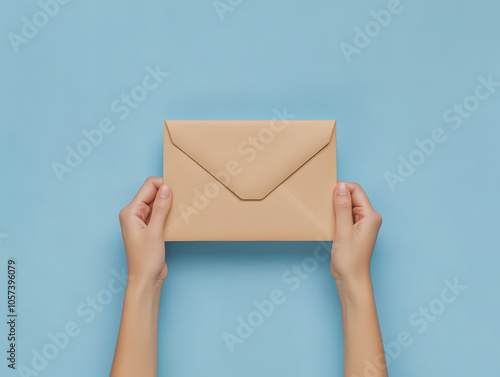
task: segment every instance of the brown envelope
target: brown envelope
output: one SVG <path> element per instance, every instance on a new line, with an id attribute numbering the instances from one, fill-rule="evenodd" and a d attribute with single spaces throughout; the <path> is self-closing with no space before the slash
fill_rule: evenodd
<path id="1" fill-rule="evenodd" d="M 173 203 L 164 231 L 165 241 L 279 241 L 332 240 L 334 229 L 333 192 L 336 182 L 336 151 L 335 120 L 210 120 L 202 121 L 180 120 L 166 120 L 164 127 L 164 180 L 173 190 Z"/>

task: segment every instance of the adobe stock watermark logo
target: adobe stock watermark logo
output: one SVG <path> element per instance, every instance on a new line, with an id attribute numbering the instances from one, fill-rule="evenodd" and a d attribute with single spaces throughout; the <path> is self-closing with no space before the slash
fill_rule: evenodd
<path id="1" fill-rule="evenodd" d="M 39 9 L 33 13 L 30 17 L 22 17 L 21 22 L 20 33 L 10 32 L 6 35 L 12 48 L 16 54 L 20 52 L 20 47 L 29 43 L 30 40 L 37 36 L 40 30 L 47 26 L 51 20 L 59 14 L 61 7 L 69 3 L 72 0 L 41 0 L 37 2 Z"/>
<path id="2" fill-rule="evenodd" d="M 293 265 L 288 269 L 282 273 L 281 280 L 284 287 L 271 290 L 267 298 L 263 300 L 254 300 L 252 304 L 255 309 L 245 315 L 236 317 L 236 326 L 233 332 L 226 331 L 222 334 L 222 338 L 231 354 L 235 352 L 237 345 L 241 345 L 253 335 L 255 331 L 263 325 L 267 319 L 271 317 L 275 312 L 276 308 L 281 305 L 287 300 L 286 291 L 293 292 L 297 291 L 302 285 L 302 283 L 310 278 L 311 274 L 318 270 L 320 264 L 330 260 L 330 248 L 328 243 L 323 241 L 318 241 L 312 256 L 304 258 L 299 265 Z"/>
<path id="3" fill-rule="evenodd" d="M 47 333 L 48 341 L 41 347 L 31 349 L 31 359 L 29 365 L 20 364 L 18 370 L 20 377 L 30 377 L 40 375 L 49 365 L 56 358 L 72 343 L 77 336 L 81 334 L 85 327 L 93 322 L 99 314 L 103 312 L 113 300 L 114 296 L 124 291 L 126 286 L 128 277 L 126 269 L 124 267 L 121 273 L 113 269 L 111 272 L 112 278 L 110 278 L 105 288 L 100 289 L 95 295 L 88 297 L 77 305 L 75 309 L 76 319 L 68 321 L 56 331 Z"/>
<path id="4" fill-rule="evenodd" d="M 390 190 L 395 193 L 398 184 L 404 183 L 407 179 L 413 175 L 418 167 L 424 164 L 424 162 L 436 152 L 438 146 L 446 142 L 451 132 L 442 127 L 435 127 L 427 138 L 413 140 L 416 148 L 408 153 L 407 156 L 399 155 L 398 158 L 399 162 L 397 166 L 394 170 L 388 170 L 384 172 L 384 177 Z M 455 103 L 450 107 L 444 111 L 442 118 L 450 127 L 451 131 L 455 131 L 460 129 L 465 120 L 470 119 L 473 114 L 478 111 L 482 103 L 491 98 L 500 86 L 500 81 L 496 81 L 491 73 L 488 77 L 478 76 L 478 82 L 473 93 L 465 98 L 459 103 Z"/>
<path id="5" fill-rule="evenodd" d="M 220 182 L 209 182 L 202 188 L 193 187 L 193 199 L 191 204 L 179 203 L 179 208 L 182 217 L 185 223 L 189 224 L 192 216 L 199 215 L 201 211 L 207 207 L 213 199 L 215 199 L 223 188 L 221 182 L 226 185 L 230 183 L 233 178 L 243 173 L 244 169 L 237 159 L 227 161 L 225 165 L 225 169 L 219 172 L 215 175 Z M 275 108 L 273 110 L 274 116 L 270 121 L 268 126 L 260 129 L 255 135 L 250 135 L 236 146 L 237 153 L 247 162 L 253 162 L 259 153 L 264 150 L 276 139 L 277 135 L 285 130 L 289 120 L 296 118 L 294 114 L 289 114 L 284 106 L 282 111 Z"/>
<path id="6" fill-rule="evenodd" d="M 363 27 L 361 28 L 357 26 L 354 29 L 354 35 L 352 44 L 342 41 L 339 46 L 342 53 L 347 63 L 351 63 L 353 55 L 358 55 L 371 44 L 372 40 L 380 35 L 384 29 L 388 27 L 392 22 L 394 17 L 400 14 L 404 9 L 404 7 L 400 0 L 391 0 L 387 3 L 386 8 L 378 11 L 372 10 L 370 12 L 371 19 L 365 23 Z M 413 0 L 407 0 L 411 2 Z"/>
<path id="7" fill-rule="evenodd" d="M 352 377 L 376 377 L 381 375 L 391 363 L 402 355 L 405 349 L 411 346 L 416 340 L 419 334 L 423 334 L 436 323 L 441 316 L 443 316 L 448 307 L 456 301 L 469 287 L 460 283 L 457 277 L 453 279 L 445 279 L 443 282 L 444 286 L 441 290 L 439 296 L 433 299 L 410 314 L 408 321 L 410 328 L 400 331 L 397 335 L 395 340 L 384 343 L 384 354 L 379 354 L 372 360 L 364 359 L 363 364 L 364 369 L 362 376 L 352 375 Z"/>
<path id="8" fill-rule="evenodd" d="M 82 130 L 83 138 L 73 146 L 67 145 L 65 149 L 66 155 L 64 161 L 52 161 L 51 167 L 59 182 L 63 182 L 65 174 L 71 173 L 83 162 L 84 158 L 88 156 L 93 152 L 94 148 L 102 144 L 106 135 L 113 133 L 116 128 L 116 119 L 114 122 L 111 117 L 103 117 L 95 128 Z M 123 121 L 146 100 L 150 92 L 154 91 L 170 73 L 161 71 L 159 64 L 154 68 L 148 66 L 145 68 L 147 72 L 142 79 L 141 83 L 135 86 L 126 94 L 121 94 L 120 97 L 113 100 L 110 105 L 110 111 L 118 117 L 118 120 Z"/>
<path id="9" fill-rule="evenodd" d="M 214 9 L 218 16 L 220 20 L 220 21 L 224 21 L 225 17 L 224 14 L 228 12 L 232 12 L 243 3 L 243 0 L 214 0 L 212 3 Z"/>

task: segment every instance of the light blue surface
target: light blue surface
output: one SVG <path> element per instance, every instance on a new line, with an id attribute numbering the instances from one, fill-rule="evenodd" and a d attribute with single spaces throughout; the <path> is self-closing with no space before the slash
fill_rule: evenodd
<path id="1" fill-rule="evenodd" d="M 337 119 L 339 179 L 360 182 L 384 220 L 371 268 L 384 343 L 394 342 L 403 331 L 409 333 L 413 342 L 389 361 L 391 376 L 476 376 L 497 374 L 500 305 L 498 297 L 500 255 L 498 239 L 500 136 L 500 86 L 455 130 L 442 117 L 449 108 L 473 95 L 481 77 L 500 80 L 500 7 L 498 1 L 401 1 L 401 11 L 348 63 L 341 50 L 341 42 L 354 44 L 355 27 L 373 26 L 370 12 L 388 8 L 388 1 L 341 2 L 337 1 L 245 0 L 219 18 L 210 0 L 120 2 L 116 1 L 72 1 L 60 7 L 59 12 L 15 53 L 7 33 L 21 33 L 22 17 L 31 18 L 40 8 L 36 2 L 7 2 L 1 13 L 1 116 L 0 256 L 1 314 L 6 312 L 6 260 L 16 257 L 18 269 L 18 364 L 32 368 L 33 351 L 40 352 L 53 341 L 48 337 L 75 321 L 80 332 L 39 371 L 39 376 L 105 376 L 111 367 L 124 291 L 111 295 L 111 302 L 92 314 L 85 303 L 88 297 L 105 300 L 109 281 L 126 266 L 117 212 L 128 203 L 147 176 L 162 174 L 162 119 L 265 119 L 273 116 L 273 109 L 285 109 L 300 119 Z M 316 243 L 176 243 L 167 245 L 168 280 L 162 293 L 159 334 L 159 376 L 342 376 L 342 345 L 340 307 L 327 262 L 323 262 L 294 292 L 281 276 L 313 253 Z M 254 310 L 253 301 L 266 299 L 274 289 L 281 289 L 287 300 L 231 354 L 221 335 L 236 332 L 237 317 L 246 317 Z M 67 145 L 74 148 L 84 137 L 81 131 L 97 128 L 102 118 L 111 118 L 115 129 L 60 183 L 50 164 L 65 161 Z M 436 128 L 443 128 L 447 138 L 393 193 L 383 174 L 397 171 L 400 154 L 408 159 L 417 139 L 429 138 Z M 142 82 L 147 66 L 171 73 L 123 120 L 110 104 Z M 411 314 L 430 304 L 438 311 L 445 279 L 469 287 L 422 331 L 423 323 Z M 5 318 L 2 314 L 0 350 L 7 350 Z M 1 376 L 23 375 L 9 372 L 2 356 Z"/>

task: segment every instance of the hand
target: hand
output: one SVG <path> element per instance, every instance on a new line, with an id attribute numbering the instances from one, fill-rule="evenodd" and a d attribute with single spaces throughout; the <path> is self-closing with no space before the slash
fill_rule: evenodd
<path id="1" fill-rule="evenodd" d="M 365 193 L 357 183 L 339 182 L 334 193 L 334 203 L 336 223 L 335 238 L 332 247 L 331 272 L 336 280 L 342 312 L 342 318 L 344 349 L 344 376 L 363 376 L 370 375 L 382 377 L 388 376 L 382 339 L 377 315 L 372 283 L 370 276 L 370 263 L 377 236 L 383 219 L 372 207 Z"/>
<path id="2" fill-rule="evenodd" d="M 154 282 L 162 284 L 167 275 L 168 271 L 165 261 L 165 244 L 163 236 L 164 225 L 171 206 L 172 197 L 171 190 L 168 186 L 164 185 L 162 177 L 149 177 L 140 189 L 132 202 L 121 210 L 119 216 L 126 253 L 128 268 L 128 276 L 129 282 L 134 281 Z"/>
<path id="3" fill-rule="evenodd" d="M 334 194 L 334 203 L 336 223 L 335 238 L 332 247 L 331 271 L 336 281 L 340 293 L 345 290 L 366 282 L 370 282 L 370 263 L 378 232 L 382 223 L 382 216 L 373 209 L 361 186 L 355 183 L 343 182 L 338 182 Z"/>

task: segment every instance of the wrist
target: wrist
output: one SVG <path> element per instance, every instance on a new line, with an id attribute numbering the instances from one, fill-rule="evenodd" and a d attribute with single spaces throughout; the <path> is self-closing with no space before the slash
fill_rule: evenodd
<path id="1" fill-rule="evenodd" d="M 163 280 L 156 279 L 150 279 L 132 276 L 129 276 L 126 288 L 126 292 L 134 294 L 136 293 L 140 295 L 147 295 L 145 296 L 151 295 L 155 297 L 160 295 L 163 284 Z"/>
<path id="2" fill-rule="evenodd" d="M 127 284 L 124 300 L 124 311 L 134 316 L 142 316 L 147 321 L 153 321 L 157 320 L 159 311 L 161 296 L 161 282 L 152 280 L 142 279 L 131 279 Z"/>
<path id="3" fill-rule="evenodd" d="M 370 275 L 371 274 L 367 273 L 359 276 L 346 278 L 342 279 L 337 279 L 336 282 L 339 295 L 340 299 L 356 300 L 364 300 L 373 296 L 373 287 Z"/>

